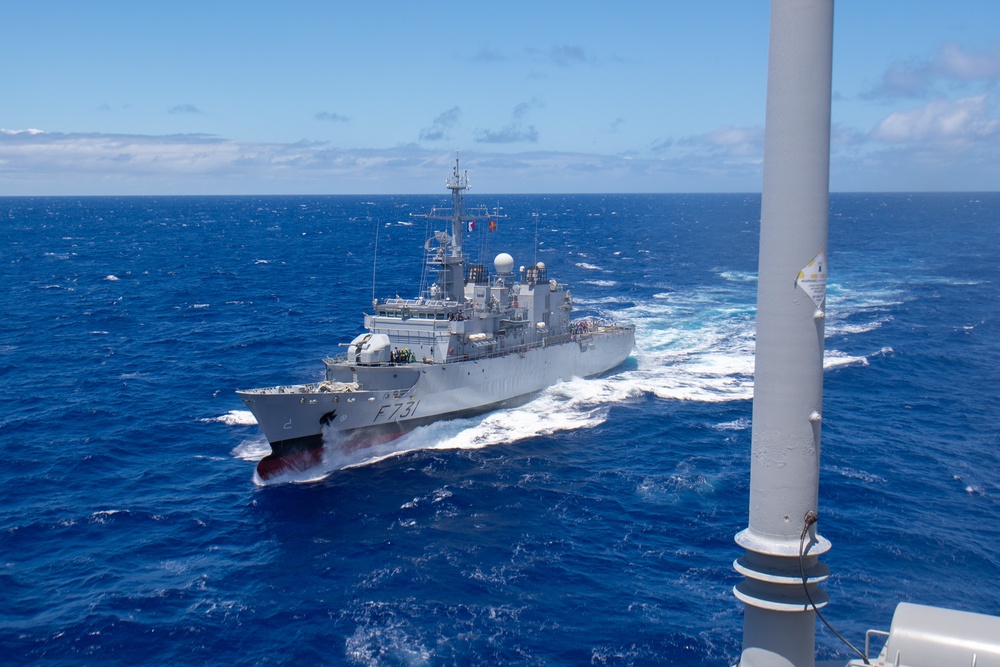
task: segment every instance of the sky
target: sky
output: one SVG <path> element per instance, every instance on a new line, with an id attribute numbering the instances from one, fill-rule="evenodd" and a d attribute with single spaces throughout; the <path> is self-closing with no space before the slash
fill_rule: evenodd
<path id="1" fill-rule="evenodd" d="M 341 194 L 439 194 L 458 154 L 476 193 L 757 192 L 761 191 L 769 16 L 767 0 L 521 1 L 488 2 L 291 0 L 281 2 L 4 0 L 0 20 L 0 195 Z M 1000 2 L 993 0 L 938 1 L 842 0 L 835 5 L 831 178 L 833 191 L 988 191 L 1000 189 Z"/>

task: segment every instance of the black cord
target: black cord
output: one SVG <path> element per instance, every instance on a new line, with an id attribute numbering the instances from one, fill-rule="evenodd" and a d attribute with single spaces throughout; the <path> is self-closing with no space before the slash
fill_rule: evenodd
<path id="1" fill-rule="evenodd" d="M 810 510 L 806 514 L 804 520 L 804 526 L 800 537 L 799 556 L 798 562 L 803 588 L 807 598 L 816 615 L 832 633 L 859 656 L 863 661 L 865 665 L 871 665 L 867 657 L 863 652 L 859 650 L 838 632 L 834 629 L 821 613 L 813 600 L 807 584 L 807 579 L 804 568 L 805 546 L 805 540 L 809 528 L 819 520 L 816 511 Z"/>

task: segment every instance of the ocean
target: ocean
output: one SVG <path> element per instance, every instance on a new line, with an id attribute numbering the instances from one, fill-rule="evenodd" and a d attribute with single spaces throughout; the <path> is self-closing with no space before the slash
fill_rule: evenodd
<path id="1" fill-rule="evenodd" d="M 260 486 L 253 467 L 269 449 L 234 390 L 320 379 L 323 359 L 359 333 L 373 297 L 417 296 L 426 224 L 410 215 L 447 202 L 444 196 L 321 196 L 0 198 L 2 317 L 0 324 L 0 443 L 6 464 L 0 471 L 0 645 L 5 665 L 292 665 L 731 665 L 740 657 L 743 606 L 733 597 L 735 534 L 747 526 L 759 195 L 470 195 L 466 201 L 504 207 L 498 231 L 471 234 L 464 243 L 487 260 L 505 250 L 521 265 L 544 260 L 551 276 L 570 285 L 578 314 L 635 323 L 637 348 L 622 368 L 606 377 L 560 383 L 521 408 L 422 427 L 397 441 L 399 454 Z M 888 629 L 897 602 L 908 601 L 1000 615 L 1000 308 L 994 290 L 1000 280 L 1000 194 L 834 194 L 831 198 L 824 419 L 818 531 L 834 545 L 822 559 L 829 567 L 827 620 L 858 646 L 868 628 Z M 829 630 L 817 627 L 817 654 L 824 659 L 851 657 Z"/>

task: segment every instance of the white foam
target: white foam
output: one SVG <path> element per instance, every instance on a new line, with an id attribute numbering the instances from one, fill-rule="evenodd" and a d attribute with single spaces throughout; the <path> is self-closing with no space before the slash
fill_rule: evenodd
<path id="1" fill-rule="evenodd" d="M 442 421 L 420 427 L 390 442 L 352 451 L 344 451 L 335 432 L 325 432 L 323 459 L 317 466 L 302 472 L 290 471 L 264 481 L 255 475 L 254 480 L 259 486 L 286 483 L 304 483 L 322 480 L 336 471 L 364 466 L 415 451 L 432 450 L 480 449 L 486 447 L 515 443 L 527 439 L 557 432 L 598 426 L 606 420 L 609 404 L 622 401 L 638 393 L 634 388 L 613 377 L 594 380 L 575 379 L 552 386 L 533 401 L 521 407 L 497 411 L 473 418 Z M 241 444 L 242 450 L 233 454 L 248 459 L 251 447 L 248 441 Z"/>
<path id="2" fill-rule="evenodd" d="M 887 480 L 883 477 L 866 471 L 859 470 L 837 466 L 829 466 L 831 471 L 844 477 L 859 480 L 873 485 L 878 484 L 885 484 Z"/>
<path id="3" fill-rule="evenodd" d="M 757 282 L 758 277 L 756 272 L 738 271 L 724 271 L 719 274 L 725 280 L 734 282 L 753 283 Z"/>
<path id="4" fill-rule="evenodd" d="M 621 296 L 608 296 L 595 299 L 582 298 L 574 296 L 573 300 L 576 305 L 600 305 L 617 304 L 632 303 L 628 298 Z"/>
<path id="5" fill-rule="evenodd" d="M 231 452 L 232 457 L 246 461 L 258 462 L 270 453 L 271 449 L 269 444 L 263 436 L 258 437 L 241 441 Z"/>
<path id="6" fill-rule="evenodd" d="M 888 321 L 889 318 L 881 320 L 874 320 L 866 323 L 856 324 L 845 324 L 833 327 L 827 327 L 827 336 L 837 333 L 850 334 L 850 335 L 867 333 L 876 330 L 881 327 L 884 322 Z"/>
<path id="7" fill-rule="evenodd" d="M 739 419 L 728 422 L 721 423 L 714 426 L 715 430 L 726 431 L 739 431 L 746 430 L 751 428 L 751 420 L 746 418 L 739 418 Z"/>
<path id="8" fill-rule="evenodd" d="M 824 355 L 824 369 L 828 370 L 830 369 L 854 365 L 867 366 L 870 364 L 866 356 L 852 356 L 836 350 L 827 350 Z"/>
<path id="9" fill-rule="evenodd" d="M 112 521 L 112 517 L 118 514 L 129 514 L 128 510 L 123 510 L 113 509 L 111 510 L 103 510 L 92 513 L 89 518 L 92 523 L 102 524 L 106 524 Z"/>
<path id="10" fill-rule="evenodd" d="M 636 323 L 636 370 L 622 373 L 620 377 L 636 391 L 649 393 L 664 399 L 713 402 L 750 399 L 752 395 L 753 353 L 753 319 L 748 316 L 747 306 L 732 305 L 726 308 L 701 306 L 705 295 L 672 293 L 662 293 L 656 300 L 628 308 L 619 317 Z"/>
<path id="11" fill-rule="evenodd" d="M 198 421 L 205 422 L 216 422 L 225 424 L 231 426 L 249 426 L 256 425 L 257 421 L 251 412 L 247 410 L 232 410 L 220 416 L 209 418 L 203 418 Z"/>
<path id="12" fill-rule="evenodd" d="M 420 640 L 409 636 L 418 632 L 401 617 L 390 613 L 390 621 L 380 623 L 367 618 L 359 622 L 354 634 L 345 640 L 345 651 L 351 662 L 365 665 L 392 664 L 409 665 L 415 667 L 433 664 L 434 652 L 423 645 Z"/>
<path id="13" fill-rule="evenodd" d="M 507 444 L 548 434 L 598 426 L 607 419 L 611 406 L 648 394 L 663 400 L 680 400 L 712 403 L 750 400 L 753 396 L 755 321 L 753 274 L 733 274 L 725 285 L 684 292 L 662 292 L 642 303 L 632 303 L 618 296 L 586 302 L 607 318 L 636 324 L 636 346 L 631 360 L 610 377 L 586 380 L 576 379 L 550 387 L 529 404 L 513 409 L 498 411 L 477 418 L 437 422 L 417 429 L 390 443 L 346 453 L 335 446 L 325 448 L 325 460 L 317 469 L 271 481 L 302 481 L 321 479 L 336 470 L 362 466 L 418 450 L 474 449 Z M 869 365 L 868 357 L 827 348 L 824 363 L 825 369 Z M 838 336 L 866 335 L 876 330 L 887 318 L 881 314 L 868 325 L 838 325 Z M 881 301 L 886 295 L 879 292 L 869 300 L 857 294 L 844 317 L 871 310 L 873 301 Z M 721 430 L 742 430 L 750 427 L 748 421 L 740 420 L 716 426 Z M 883 347 L 870 356 L 891 354 L 892 349 Z"/>

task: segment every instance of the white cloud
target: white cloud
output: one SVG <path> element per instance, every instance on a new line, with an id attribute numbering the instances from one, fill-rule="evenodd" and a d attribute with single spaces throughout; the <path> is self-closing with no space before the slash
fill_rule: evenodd
<path id="1" fill-rule="evenodd" d="M 979 141 L 993 137 L 1000 131 L 1000 119 L 991 117 L 987 94 L 957 100 L 937 99 L 917 108 L 893 113 L 877 124 L 870 136 L 877 141 L 888 143 L 904 143 L 925 142 L 938 144 L 943 143 L 958 145 Z"/>
<path id="2" fill-rule="evenodd" d="M 704 136 L 707 144 L 718 148 L 733 156 L 745 156 L 749 155 L 758 156 L 762 155 L 763 147 L 764 132 L 762 127 L 738 127 L 726 126 Z"/>
<path id="3" fill-rule="evenodd" d="M 455 153 L 411 145 L 374 149 L 345 149 L 324 142 L 262 143 L 234 141 L 210 135 L 132 135 L 89 133 L 61 133 L 0 129 L 0 195 L 161 194 L 365 194 L 437 193 L 442 173 L 449 173 Z M 463 163 L 492 192 L 752 192 L 761 188 L 762 128 L 726 126 L 705 134 L 657 144 L 657 149 L 612 155 L 580 152 L 510 151 L 507 145 L 480 143 L 478 148 L 461 148 Z M 990 190 L 1000 179 L 1000 121 L 989 116 L 987 101 L 981 96 L 953 102 L 941 100 L 885 118 L 877 132 L 863 134 L 836 128 L 835 135 L 845 139 L 834 143 L 830 183 L 835 190 Z M 506 139 L 530 140 L 531 126 L 519 126 Z"/>
<path id="4" fill-rule="evenodd" d="M 202 112 L 199 108 L 191 104 L 180 104 L 168 109 L 168 113 L 173 115 L 180 114 L 201 114 Z"/>
<path id="5" fill-rule="evenodd" d="M 524 119 L 533 108 L 537 108 L 543 105 L 535 98 L 530 101 L 517 104 L 512 111 L 512 121 L 501 129 L 497 130 L 481 129 L 476 132 L 475 141 L 479 143 L 495 144 L 518 143 L 539 143 L 539 134 L 535 125 L 525 124 Z"/>
<path id="6" fill-rule="evenodd" d="M 949 42 L 941 45 L 935 58 L 896 63 L 886 70 L 879 85 L 862 96 L 868 98 L 903 98 L 926 97 L 946 89 L 954 89 L 964 86 L 996 82 L 1000 75 L 1000 54 L 997 50 L 976 52 L 964 49 L 960 44 Z"/>
<path id="7" fill-rule="evenodd" d="M 424 128 L 420 131 L 420 139 L 427 141 L 437 141 L 449 139 L 449 131 L 456 126 L 459 121 L 461 113 L 460 107 L 456 106 L 439 114 L 433 121 L 430 127 Z"/>
<path id="8" fill-rule="evenodd" d="M 342 114 L 336 112 L 322 111 L 315 114 L 315 119 L 322 121 L 345 122 L 349 122 L 350 118 Z"/>
<path id="9" fill-rule="evenodd" d="M 451 151 L 431 150 L 414 145 L 377 149 L 345 149 L 318 142 L 299 142 L 291 144 L 238 142 L 207 135 L 133 135 L 8 132 L 0 134 L 0 195 L 161 194 L 352 194 L 437 193 L 442 174 L 448 174 L 455 154 Z M 717 173 L 719 178 L 708 181 L 710 190 L 751 191 L 759 186 L 758 165 L 747 171 L 725 164 L 720 170 L 711 156 L 700 156 L 700 163 L 693 168 L 687 156 L 654 159 L 597 154 L 542 151 L 511 153 L 462 149 L 463 165 L 479 174 L 476 180 L 489 189 L 482 192 L 610 192 L 705 191 L 704 173 Z M 512 135 L 489 137 L 532 141 L 533 127 L 511 127 Z"/>
<path id="10" fill-rule="evenodd" d="M 683 138 L 677 141 L 677 146 L 706 155 L 719 157 L 742 158 L 748 158 L 755 162 L 759 162 L 763 154 L 763 146 L 764 132 L 761 126 L 742 127 L 730 126 L 726 125 L 707 133 Z M 653 152 L 662 152 L 671 148 L 673 143 L 668 140 L 654 144 Z"/>
<path id="11" fill-rule="evenodd" d="M 44 131 L 42 130 L 31 128 L 23 130 L 11 130 L 0 128 L 0 134 L 11 136 L 20 134 L 35 135 L 44 133 Z"/>
<path id="12" fill-rule="evenodd" d="M 588 58 L 585 49 L 581 46 L 565 44 L 554 46 L 550 50 L 549 55 L 553 63 L 563 67 L 569 66 L 573 64 L 581 64 L 587 62 Z"/>
<path id="13" fill-rule="evenodd" d="M 938 71 L 941 76 L 966 81 L 987 81 L 996 80 L 1000 74 L 1000 55 L 996 52 L 983 52 L 977 53 L 964 51 L 960 45 L 953 43 L 947 43 L 942 46 L 934 69 Z"/>
<path id="14" fill-rule="evenodd" d="M 481 130 L 476 133 L 475 141 L 479 143 L 491 143 L 495 144 L 514 143 L 537 143 L 539 139 L 539 135 L 537 129 L 532 125 L 526 125 L 515 122 L 507 125 L 499 130 Z"/>

